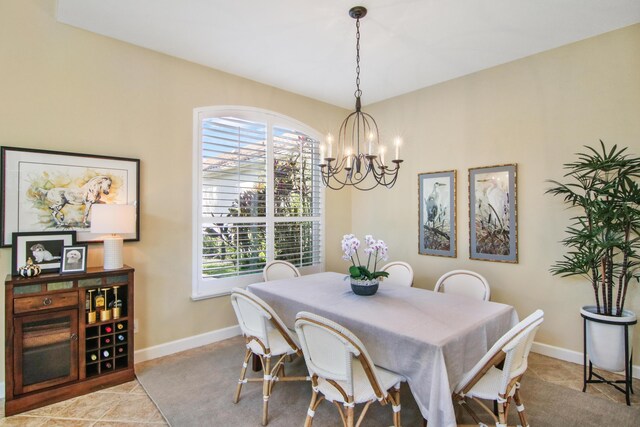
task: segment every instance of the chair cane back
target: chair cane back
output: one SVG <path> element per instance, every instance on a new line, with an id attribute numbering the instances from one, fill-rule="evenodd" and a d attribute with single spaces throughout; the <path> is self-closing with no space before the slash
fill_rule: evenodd
<path id="1" fill-rule="evenodd" d="M 434 289 L 435 292 L 441 292 L 467 296 L 480 300 L 490 301 L 490 288 L 487 280 L 481 274 L 466 270 L 455 270 L 446 273 L 438 279 Z"/>
<path id="2" fill-rule="evenodd" d="M 299 270 L 292 264 L 286 261 L 276 260 L 267 263 L 263 270 L 263 275 L 264 281 L 268 281 L 284 279 L 293 278 L 301 276 Z"/>
<path id="3" fill-rule="evenodd" d="M 486 426 L 468 405 L 467 398 L 475 400 L 481 407 L 493 417 L 497 427 L 506 427 L 508 412 L 511 402 L 515 402 L 519 417 L 522 426 L 528 427 L 524 406 L 520 393 L 520 381 L 527 368 L 527 359 L 537 330 L 543 321 L 544 314 L 542 310 L 537 310 L 515 326 L 498 340 L 480 361 L 469 371 L 465 374 L 454 390 L 453 399 L 464 407 L 479 426 Z M 483 403 L 479 399 L 497 401 L 498 412 L 497 416 Z M 502 368 L 495 367 L 503 362 Z"/>
<path id="4" fill-rule="evenodd" d="M 384 284 L 388 284 L 409 286 L 413 286 L 413 281 L 414 275 L 412 267 L 406 262 L 397 261 L 389 263 L 382 267 L 381 271 L 389 272 L 389 277 L 385 278 L 383 282 Z"/>
<path id="5" fill-rule="evenodd" d="M 400 427 L 400 383 L 405 380 L 402 376 L 374 365 L 364 346 L 354 334 L 338 324 L 320 316 L 306 312 L 299 312 L 295 325 L 312 383 L 312 396 L 304 426 L 311 427 L 317 406 L 324 400 L 332 402 L 337 406 L 344 427 L 360 426 L 370 405 L 377 400 L 383 405 L 391 403 L 393 411 L 393 425 Z M 365 404 L 358 420 L 354 421 L 354 406 L 361 403 Z"/>
<path id="6" fill-rule="evenodd" d="M 290 355 L 302 355 L 301 350 L 282 321 L 266 302 L 255 295 L 243 289 L 233 288 L 231 295 L 231 301 L 246 342 L 246 350 L 233 402 L 238 403 L 243 385 L 248 382 L 263 382 L 263 402 L 262 425 L 268 425 L 268 402 L 275 382 L 309 380 L 309 377 L 284 377 L 284 362 Z M 249 361 L 252 355 L 256 355 L 260 360 L 263 372 L 263 378 L 245 378 Z M 272 358 L 277 358 L 276 362 L 272 364 Z"/>

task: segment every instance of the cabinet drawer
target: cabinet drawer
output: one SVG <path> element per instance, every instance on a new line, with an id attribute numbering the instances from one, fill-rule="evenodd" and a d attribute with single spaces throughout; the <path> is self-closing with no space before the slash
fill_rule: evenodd
<path id="1" fill-rule="evenodd" d="M 78 306 L 78 296 L 77 292 L 64 292 L 66 293 L 61 293 L 46 295 L 18 298 L 14 299 L 14 313 L 18 314 L 28 312 L 56 308 Z"/>

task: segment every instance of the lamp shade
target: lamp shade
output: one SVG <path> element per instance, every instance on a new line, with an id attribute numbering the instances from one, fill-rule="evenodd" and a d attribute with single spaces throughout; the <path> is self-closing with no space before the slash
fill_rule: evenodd
<path id="1" fill-rule="evenodd" d="M 136 230 L 136 207 L 132 205 L 116 204 L 94 204 L 91 209 L 91 233 L 104 234 L 123 234 L 134 233 Z"/>

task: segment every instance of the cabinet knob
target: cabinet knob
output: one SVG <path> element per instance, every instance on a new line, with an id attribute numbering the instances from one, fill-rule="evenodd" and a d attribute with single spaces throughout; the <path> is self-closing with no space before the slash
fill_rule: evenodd
<path id="1" fill-rule="evenodd" d="M 78 335 L 76 333 L 72 333 L 70 337 L 71 340 L 73 341 L 77 341 L 78 339 Z"/>
<path id="2" fill-rule="evenodd" d="M 52 304 L 52 299 L 48 297 L 46 297 L 45 299 L 44 297 L 43 304 L 45 306 L 47 306 Z"/>

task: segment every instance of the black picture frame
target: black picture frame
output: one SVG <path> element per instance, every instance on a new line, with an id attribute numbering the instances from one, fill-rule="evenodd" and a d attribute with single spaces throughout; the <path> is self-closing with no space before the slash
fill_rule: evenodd
<path id="1" fill-rule="evenodd" d="M 2 194 L 0 201 L 0 247 L 10 247 L 12 242 L 11 237 L 13 232 L 35 232 L 77 230 L 77 242 L 101 242 L 101 236 L 90 233 L 90 209 L 94 203 L 106 203 L 136 205 L 136 232 L 122 235 L 125 241 L 140 241 L 140 159 L 11 147 L 1 147 L 1 164 L 0 183 Z"/>
<path id="2" fill-rule="evenodd" d="M 11 270 L 13 275 L 19 275 L 18 269 L 26 264 L 28 258 L 31 258 L 33 263 L 41 267 L 41 273 L 56 273 L 60 271 L 62 255 L 62 247 L 67 246 L 76 245 L 76 232 L 72 230 L 67 231 L 39 232 L 24 232 L 12 234 L 12 263 Z"/>
<path id="3" fill-rule="evenodd" d="M 60 270 L 60 274 L 75 273 L 82 273 L 86 272 L 87 266 L 87 261 L 88 245 L 72 245 L 62 247 L 62 254 Z"/>

